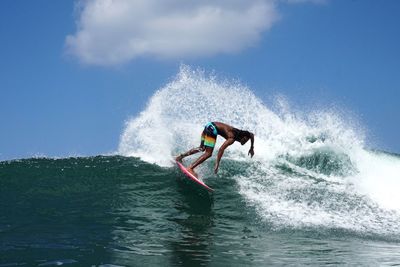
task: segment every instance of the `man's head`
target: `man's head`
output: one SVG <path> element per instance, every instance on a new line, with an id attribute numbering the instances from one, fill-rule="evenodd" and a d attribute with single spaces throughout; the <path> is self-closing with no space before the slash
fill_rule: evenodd
<path id="1" fill-rule="evenodd" d="M 246 144 L 248 140 L 252 137 L 252 133 L 251 133 L 248 131 L 243 131 L 241 129 L 237 136 L 236 138 L 237 138 L 236 140 L 240 142 L 242 145 Z"/>

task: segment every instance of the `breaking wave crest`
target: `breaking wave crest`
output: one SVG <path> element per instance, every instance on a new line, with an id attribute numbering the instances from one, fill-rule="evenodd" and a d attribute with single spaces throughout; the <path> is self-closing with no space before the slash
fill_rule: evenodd
<path id="1" fill-rule="evenodd" d="M 220 167 L 219 179 L 234 179 L 237 183 L 237 189 L 250 206 L 254 208 L 261 219 L 279 228 L 283 227 L 298 228 L 319 227 L 329 229 L 341 229 L 366 234 L 400 235 L 400 195 L 396 191 L 400 185 L 400 158 L 395 155 L 372 151 L 365 149 L 364 134 L 335 111 L 315 111 L 302 116 L 292 112 L 283 99 L 276 101 L 279 107 L 278 111 L 273 111 L 247 87 L 238 82 L 220 80 L 214 75 L 209 75 L 200 70 L 194 70 L 187 66 L 182 66 L 175 79 L 160 89 L 151 97 L 147 106 L 139 115 L 129 120 L 121 136 L 119 151 L 121 155 L 139 157 L 145 161 L 167 167 L 172 166 L 171 159 L 174 155 L 198 145 L 203 125 L 209 121 L 221 121 L 255 133 L 255 155 L 253 159 L 247 157 L 248 145 L 234 144 L 226 151 Z M 198 168 L 201 176 L 207 179 L 214 179 L 209 165 L 204 164 Z M 224 140 L 220 136 L 217 141 L 218 148 Z"/>

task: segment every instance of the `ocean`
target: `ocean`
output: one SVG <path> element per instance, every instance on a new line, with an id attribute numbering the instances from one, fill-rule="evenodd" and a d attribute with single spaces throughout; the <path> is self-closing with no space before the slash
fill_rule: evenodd
<path id="1" fill-rule="evenodd" d="M 0 162 L 0 266 L 289 266 L 320 265 L 369 266 L 400 266 L 400 155 L 368 149 L 362 127 L 333 109 L 302 112 L 293 111 L 283 99 L 279 99 L 273 109 L 267 105 L 248 88 L 235 81 L 226 81 L 183 66 L 177 77 L 155 93 L 141 113 L 127 120 L 117 151 L 109 155 L 56 158 L 47 157 L 10 160 Z M 173 156 L 199 145 L 202 128 L 207 121 L 222 121 L 255 133 L 255 156 L 251 159 L 247 154 L 250 145 L 234 144 L 225 151 L 218 174 L 213 174 L 216 153 L 196 170 L 205 182 L 215 190 L 212 195 L 188 182 L 173 162 Z M 188 164 L 195 159 L 195 155 L 184 159 L 184 163 Z M 222 144 L 224 138 L 218 137 L 217 148 Z"/>

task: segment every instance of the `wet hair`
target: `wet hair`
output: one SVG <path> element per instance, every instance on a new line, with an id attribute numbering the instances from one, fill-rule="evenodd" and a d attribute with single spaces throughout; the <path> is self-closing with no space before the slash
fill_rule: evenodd
<path id="1" fill-rule="evenodd" d="M 248 137 L 250 139 L 252 134 L 248 131 L 238 130 L 237 134 L 236 132 L 235 140 L 239 141 L 244 137 Z"/>

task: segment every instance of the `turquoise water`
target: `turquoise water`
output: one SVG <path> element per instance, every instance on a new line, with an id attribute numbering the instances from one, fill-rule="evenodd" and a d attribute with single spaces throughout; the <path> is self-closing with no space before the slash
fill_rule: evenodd
<path id="1" fill-rule="evenodd" d="M 207 177 L 206 181 L 216 192 L 210 195 L 185 182 L 184 178 L 176 167 L 162 167 L 144 162 L 139 159 L 116 156 L 100 156 L 84 158 L 49 159 L 30 159 L 0 162 L 0 266 L 49 266 L 53 265 L 82 266 L 100 265 L 139 266 L 244 266 L 277 265 L 355 265 L 373 266 L 384 265 L 393 266 L 400 265 L 400 235 L 395 228 L 380 232 L 375 229 L 353 230 L 340 226 L 281 225 L 279 216 L 265 219 L 255 206 L 242 194 L 238 180 L 228 174 L 235 169 L 239 172 L 245 169 L 240 163 L 228 160 L 222 170 L 226 175 Z M 315 202 L 323 191 L 314 193 Z M 312 180 L 314 185 L 322 183 L 310 178 L 303 178 Z M 273 185 L 273 177 L 266 178 Z M 290 169 L 282 172 L 292 175 Z M 212 160 L 205 167 L 212 167 Z"/>
<path id="2" fill-rule="evenodd" d="M 57 265 L 80 266 L 294 266 L 300 265 L 389 266 L 400 266 L 400 156 L 393 154 L 369 150 L 363 129 L 347 114 L 343 114 L 337 109 L 294 111 L 282 96 L 268 106 L 248 88 L 235 81 L 224 81 L 183 65 L 176 78 L 155 92 L 142 112 L 126 121 L 117 151 L 111 156 L 68 158 L 34 158 L 0 162 L 0 266 L 46 266 Z M 187 182 L 172 160 L 173 156 L 198 146 L 204 125 L 209 121 L 222 121 L 238 128 L 252 131 L 255 135 L 254 158 L 248 157 L 249 143 L 241 147 L 237 142 L 225 150 L 217 176 L 213 172 L 216 154 L 195 170 L 215 192 L 212 196 Z M 186 165 L 196 159 L 194 155 L 183 160 Z M 221 146 L 224 139 L 218 136 L 216 150 Z"/>

